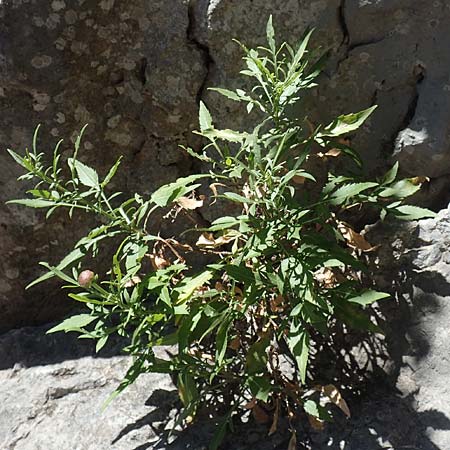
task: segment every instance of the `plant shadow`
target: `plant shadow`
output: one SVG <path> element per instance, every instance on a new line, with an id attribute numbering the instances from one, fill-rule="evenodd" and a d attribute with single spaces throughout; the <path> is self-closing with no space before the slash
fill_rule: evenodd
<path id="1" fill-rule="evenodd" d="M 353 415 L 348 419 L 336 408 L 333 412 L 334 422 L 325 425 L 324 430 L 318 431 L 311 427 L 306 417 L 299 417 L 295 424 L 298 449 L 313 450 L 447 450 L 447 445 L 437 444 L 433 434 L 450 431 L 450 419 L 439 407 L 439 399 L 431 397 L 428 408 L 418 404 L 425 380 L 415 376 L 421 371 L 427 371 L 444 359 L 436 348 L 428 328 L 450 316 L 450 308 L 446 304 L 450 299 L 450 280 L 445 274 L 431 268 L 421 271 L 412 263 L 420 258 L 420 249 L 431 244 L 420 240 L 417 228 L 408 230 L 402 238 L 405 248 L 388 245 L 381 249 L 372 272 L 377 274 L 375 282 L 379 289 L 390 293 L 393 299 L 380 302 L 370 310 L 371 317 L 385 330 L 385 335 L 373 335 L 357 332 L 345 333 L 338 328 L 331 338 L 319 341 L 314 352 L 311 367 L 313 379 L 320 384 L 332 383 L 338 386 Z M 146 403 L 155 407 L 152 412 L 124 428 L 113 442 L 117 442 L 130 431 L 145 426 L 151 427 L 160 440 L 133 449 L 137 450 L 150 449 L 207 449 L 214 433 L 215 424 L 207 411 L 184 431 L 172 432 L 173 419 L 166 420 L 168 411 L 161 406 L 161 398 L 171 396 L 176 399 L 176 391 L 153 393 Z M 226 450 L 288 450 L 291 434 L 289 423 L 280 419 L 276 434 L 268 435 L 271 424 L 257 424 L 251 416 L 246 423 L 235 423 L 233 431 L 228 433 L 220 449 Z M 390 228 L 388 223 L 378 231 L 377 242 L 394 242 L 398 228 Z M 175 399 L 172 406 L 179 407 Z"/>

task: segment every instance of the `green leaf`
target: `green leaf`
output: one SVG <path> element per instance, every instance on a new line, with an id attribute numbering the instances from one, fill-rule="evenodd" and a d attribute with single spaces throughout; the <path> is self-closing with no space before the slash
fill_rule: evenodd
<path id="1" fill-rule="evenodd" d="M 390 294 L 379 292 L 373 290 L 369 290 L 355 297 L 352 297 L 347 300 L 348 301 L 352 303 L 356 303 L 364 306 L 367 305 L 371 304 L 379 300 L 390 297 Z"/>
<path id="2" fill-rule="evenodd" d="M 382 182 L 382 184 L 389 184 L 393 182 L 396 179 L 399 167 L 399 163 L 397 161 L 393 166 L 384 176 Z"/>
<path id="3" fill-rule="evenodd" d="M 116 173 L 119 166 L 123 157 L 121 155 L 110 169 L 108 173 L 105 178 L 101 184 L 102 187 L 105 187 L 112 179 Z"/>
<path id="4" fill-rule="evenodd" d="M 99 181 L 97 172 L 95 170 L 79 161 L 69 157 L 69 164 L 75 168 L 77 175 L 80 181 L 84 186 L 88 187 L 99 188 Z"/>
<path id="5" fill-rule="evenodd" d="M 417 220 L 425 218 L 436 218 L 436 213 L 428 209 L 410 205 L 404 205 L 396 208 L 389 208 L 388 212 L 394 213 L 399 219 L 404 220 Z"/>
<path id="6" fill-rule="evenodd" d="M 215 432 L 211 441 L 209 445 L 209 450 L 218 450 L 220 445 L 222 442 L 225 436 L 231 417 L 231 410 L 228 414 L 219 421 L 216 427 Z"/>
<path id="7" fill-rule="evenodd" d="M 19 199 L 15 200 L 11 200 L 6 202 L 8 204 L 17 204 L 33 208 L 47 208 L 53 206 L 55 206 L 55 202 L 50 200 L 40 199 Z"/>
<path id="8" fill-rule="evenodd" d="M 198 175 L 193 175 L 186 177 L 178 178 L 175 182 L 168 184 L 162 186 L 158 189 L 152 194 L 151 199 L 155 204 L 161 207 L 165 207 L 166 206 L 180 197 L 185 195 L 195 189 L 199 186 L 199 184 L 191 185 L 192 182 L 201 178 L 209 177 L 205 174 L 200 174 Z"/>
<path id="9" fill-rule="evenodd" d="M 378 183 L 370 182 L 365 182 L 361 183 L 355 183 L 347 184 L 337 189 L 330 197 L 331 201 L 329 202 L 334 205 L 339 205 L 344 203 L 348 199 L 355 196 L 368 189 L 378 186 Z"/>
<path id="10" fill-rule="evenodd" d="M 247 138 L 248 134 L 228 129 L 219 130 L 215 129 L 210 129 L 203 132 L 202 131 L 202 135 L 206 137 L 224 140 L 229 142 L 238 143 L 243 142 Z"/>
<path id="11" fill-rule="evenodd" d="M 198 392 L 195 380 L 189 373 L 185 372 L 181 372 L 178 376 L 178 381 L 177 385 L 179 392 L 180 398 L 186 408 L 191 405 L 198 397 Z"/>
<path id="12" fill-rule="evenodd" d="M 95 350 L 97 354 L 103 347 L 104 347 L 108 340 L 109 336 L 110 335 L 106 335 L 102 337 L 97 341 Z"/>
<path id="13" fill-rule="evenodd" d="M 248 374 L 252 375 L 266 371 L 266 369 L 268 358 L 266 350 L 270 342 L 268 338 L 262 338 L 256 342 L 249 347 L 246 357 L 246 366 Z"/>
<path id="14" fill-rule="evenodd" d="M 234 202 L 241 203 L 254 203 L 254 201 L 236 193 L 232 192 L 227 192 L 222 195 L 217 196 L 220 197 L 222 197 Z"/>
<path id="15" fill-rule="evenodd" d="M 310 39 L 312 34 L 314 31 L 314 29 L 310 29 L 300 43 L 293 59 L 291 68 L 290 73 L 291 74 L 297 70 L 298 66 L 304 55 Z"/>
<path id="16" fill-rule="evenodd" d="M 320 419 L 320 420 L 331 421 L 332 419 L 329 413 L 326 408 L 322 406 L 318 403 L 310 399 L 303 404 L 303 407 L 305 411 L 308 415 L 313 416 Z"/>
<path id="17" fill-rule="evenodd" d="M 213 274 L 209 271 L 205 271 L 194 278 L 187 278 L 184 280 L 182 285 L 177 287 L 176 289 L 180 294 L 177 301 L 181 302 L 185 301 L 190 298 L 193 294 L 195 290 L 202 286 L 208 281 L 212 278 Z"/>
<path id="18" fill-rule="evenodd" d="M 304 385 L 306 381 L 306 376 L 308 360 L 309 356 L 309 343 L 310 339 L 309 335 L 301 323 L 297 323 L 296 319 L 292 321 L 289 334 L 287 338 L 288 346 L 294 357 L 297 363 L 298 368 L 300 375 L 301 381 Z"/>
<path id="19" fill-rule="evenodd" d="M 255 278 L 254 274 L 251 269 L 242 265 L 230 265 L 225 265 L 225 270 L 228 275 L 233 279 L 240 282 L 249 283 L 255 283 Z"/>
<path id="20" fill-rule="evenodd" d="M 257 374 L 253 376 L 249 376 L 246 383 L 254 397 L 264 402 L 267 402 L 270 394 L 272 390 L 272 386 L 267 376 L 263 375 L 258 376 Z"/>
<path id="21" fill-rule="evenodd" d="M 207 89 L 213 91 L 217 92 L 223 96 L 224 96 L 232 100 L 240 102 L 243 99 L 235 92 L 227 89 L 219 88 L 209 88 Z"/>
<path id="22" fill-rule="evenodd" d="M 402 199 L 410 196 L 417 192 L 420 188 L 420 184 L 414 184 L 411 180 L 407 179 L 403 179 L 390 186 L 386 188 L 380 192 L 379 196 L 384 197 L 394 197 Z"/>
<path id="23" fill-rule="evenodd" d="M 204 132 L 213 128 L 212 122 L 212 118 L 210 113 L 203 101 L 200 101 L 199 110 L 199 123 L 201 132 Z"/>
<path id="24" fill-rule="evenodd" d="M 377 105 L 375 105 L 367 109 L 359 112 L 346 115 L 341 115 L 330 124 L 324 128 L 324 131 L 320 132 L 317 136 L 336 137 L 347 134 L 359 128 L 364 122 L 372 113 L 376 109 Z"/>
<path id="25" fill-rule="evenodd" d="M 267 23 L 266 30 L 267 41 L 272 52 L 274 55 L 276 52 L 275 33 L 273 25 L 273 18 L 271 14 L 270 16 Z"/>
<path id="26" fill-rule="evenodd" d="M 25 161 L 25 158 L 21 156 L 15 152 L 9 149 L 7 149 L 7 151 L 17 164 L 28 170 L 29 170 L 29 166 L 28 165 Z"/>
<path id="27" fill-rule="evenodd" d="M 349 326 L 357 330 L 365 330 L 377 333 L 383 334 L 382 329 L 374 323 L 372 321 L 357 305 L 348 302 L 344 302 L 340 299 L 334 302 L 333 301 L 336 316 L 345 323 Z"/>
<path id="28" fill-rule="evenodd" d="M 73 249 L 68 255 L 67 254 L 55 268 L 62 271 L 85 256 L 85 252 L 78 248 Z M 35 285 L 51 278 L 56 275 L 54 272 L 50 271 L 48 272 L 32 282 L 25 287 L 28 289 Z"/>
<path id="29" fill-rule="evenodd" d="M 70 331 L 77 331 L 93 322 L 97 317 L 86 314 L 79 314 L 81 315 L 76 315 L 69 318 L 65 320 L 56 326 L 48 330 L 46 333 L 47 334 L 63 331 L 67 332 Z"/>
<path id="30" fill-rule="evenodd" d="M 240 220 L 234 217 L 228 216 L 224 216 L 212 222 L 212 224 L 208 229 L 208 231 L 217 231 L 221 230 L 228 229 L 238 224 L 240 224 Z"/>
<path id="31" fill-rule="evenodd" d="M 228 343 L 228 334 L 231 322 L 231 320 L 229 319 L 222 322 L 218 329 L 217 333 L 216 344 L 216 365 L 221 366 L 226 353 Z"/>

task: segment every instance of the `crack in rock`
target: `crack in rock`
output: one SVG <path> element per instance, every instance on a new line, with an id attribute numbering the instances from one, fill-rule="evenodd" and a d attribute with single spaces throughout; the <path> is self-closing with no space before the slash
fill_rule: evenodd
<path id="1" fill-rule="evenodd" d="M 201 41 L 198 35 L 198 25 L 199 21 L 197 15 L 197 0 L 190 0 L 188 4 L 188 26 L 186 31 L 188 42 L 192 44 L 199 51 L 202 56 L 203 62 L 205 69 L 205 73 L 196 95 L 196 101 L 198 105 L 203 97 L 203 95 L 207 85 L 214 61 L 209 48 L 208 45 Z"/>

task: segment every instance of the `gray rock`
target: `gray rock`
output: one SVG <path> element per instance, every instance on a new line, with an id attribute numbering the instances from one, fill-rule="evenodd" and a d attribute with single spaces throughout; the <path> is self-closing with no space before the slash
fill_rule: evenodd
<path id="1" fill-rule="evenodd" d="M 401 160 L 405 172 L 433 177 L 425 202 L 439 208 L 447 201 L 450 182 L 448 159 L 448 86 L 450 9 L 446 1 L 410 0 L 243 0 L 238 2 L 199 0 L 100 2 L 70 0 L 50 2 L 15 0 L 1 2 L 0 9 L 0 105 L 2 110 L 0 140 L 2 146 L 20 150 L 30 145 L 33 129 L 37 123 L 44 123 L 39 147 L 48 155 L 58 139 L 65 137 L 64 154 L 68 156 L 77 130 L 89 122 L 81 154 L 83 160 L 96 166 L 102 175 L 120 154 L 124 155 L 121 171 L 113 187 L 126 192 L 138 191 L 147 194 L 159 185 L 191 171 L 191 161 L 177 150 L 180 143 L 196 146 L 199 142 L 189 132 L 196 127 L 197 102 L 204 99 L 223 126 L 248 127 L 249 117 L 235 105 L 206 89 L 213 85 L 233 87 L 242 82 L 237 78 L 241 65 L 239 47 L 230 40 L 235 37 L 251 46 L 263 43 L 265 23 L 271 12 L 281 39 L 296 41 L 309 26 L 317 27 L 313 43 L 329 51 L 330 58 L 321 78 L 321 86 L 306 96 L 302 105 L 313 122 L 327 122 L 336 115 L 362 109 L 376 103 L 380 106 L 371 119 L 353 138 L 353 145 L 362 152 L 369 172 L 376 173 L 391 163 L 392 156 Z M 4 256 L 0 264 L 0 330 L 28 324 L 45 322 L 66 312 L 69 303 L 61 300 L 56 284 L 43 285 L 24 294 L 24 286 L 39 275 L 38 261 L 57 262 L 91 223 L 84 216 L 71 223 L 62 213 L 44 227 L 42 213 L 3 204 L 5 200 L 22 196 L 27 187 L 14 181 L 20 170 L 3 150 L 0 155 L 0 227 L 0 252 Z"/>

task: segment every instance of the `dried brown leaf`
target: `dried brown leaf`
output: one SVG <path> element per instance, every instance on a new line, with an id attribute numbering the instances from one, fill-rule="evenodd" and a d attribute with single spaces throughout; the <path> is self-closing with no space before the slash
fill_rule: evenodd
<path id="1" fill-rule="evenodd" d="M 244 409 L 252 409 L 256 406 L 257 402 L 257 400 L 256 398 L 252 398 L 252 400 L 248 402 L 248 403 L 244 405 Z"/>
<path id="2" fill-rule="evenodd" d="M 284 299 L 282 295 L 278 295 L 270 300 L 270 308 L 272 312 L 280 312 L 284 310 L 284 305 L 283 307 Z"/>
<path id="3" fill-rule="evenodd" d="M 347 224 L 343 222 L 339 222 L 337 226 L 339 230 L 349 246 L 363 251 L 368 252 L 372 251 L 378 248 L 380 246 L 373 246 L 360 234 L 355 231 Z"/>
<path id="4" fill-rule="evenodd" d="M 318 431 L 322 431 L 324 428 L 324 421 L 314 416 L 307 414 L 309 423 L 314 430 Z"/>
<path id="5" fill-rule="evenodd" d="M 273 434 L 277 431 L 279 417 L 280 411 L 280 399 L 278 398 L 277 397 L 276 404 L 273 419 L 273 421 L 271 427 L 269 431 L 269 436 Z"/>
<path id="6" fill-rule="evenodd" d="M 337 148 L 333 148 L 329 150 L 325 153 L 325 156 L 333 157 L 337 157 L 340 156 L 342 152 Z"/>
<path id="7" fill-rule="evenodd" d="M 409 180 L 412 184 L 416 185 L 420 185 L 426 182 L 429 182 L 430 180 L 430 178 L 423 176 L 418 176 L 416 177 L 410 178 Z"/>
<path id="8" fill-rule="evenodd" d="M 347 418 L 351 418 L 351 413 L 349 407 L 337 388 L 334 385 L 330 384 L 329 385 L 323 386 L 322 389 L 323 394 L 327 396 L 331 402 L 341 409 L 341 411 L 345 414 Z"/>
<path id="9" fill-rule="evenodd" d="M 260 424 L 264 424 L 269 422 L 270 418 L 266 411 L 260 406 L 257 403 L 252 409 L 252 413 L 256 422 Z"/>
<path id="10" fill-rule="evenodd" d="M 125 282 L 124 287 L 129 288 L 127 287 L 132 287 L 138 284 L 142 281 L 140 277 L 138 276 L 133 276 L 132 278 Z"/>
<path id="11" fill-rule="evenodd" d="M 335 274 L 331 269 L 326 267 L 322 267 L 314 273 L 314 277 L 319 283 L 321 285 L 326 288 L 331 288 L 335 286 L 338 282 L 337 278 Z"/>
<path id="12" fill-rule="evenodd" d="M 226 187 L 226 185 L 221 183 L 213 183 L 209 185 L 209 187 L 213 193 L 213 194 L 216 198 L 218 196 L 218 192 L 217 187 L 219 186 Z"/>
<path id="13" fill-rule="evenodd" d="M 194 210 L 203 206 L 203 200 L 198 200 L 194 198 L 185 197 L 181 197 L 177 199 L 177 203 L 184 209 L 189 210 Z"/>
<path id="14" fill-rule="evenodd" d="M 196 243 L 197 247 L 208 249 L 213 249 L 229 243 L 235 239 L 238 235 L 236 231 L 231 231 L 224 235 L 214 239 L 214 235 L 211 233 L 203 233 L 199 238 Z"/>
<path id="15" fill-rule="evenodd" d="M 287 450 L 296 450 L 297 448 L 297 439 L 296 432 L 294 431 L 291 436 L 288 446 Z"/>
<path id="16" fill-rule="evenodd" d="M 233 350 L 238 350 L 241 344 L 241 341 L 239 336 L 237 336 L 233 339 L 232 339 L 228 346 Z"/>
<path id="17" fill-rule="evenodd" d="M 297 175 L 295 175 L 292 179 L 293 183 L 303 185 L 305 183 L 306 179 L 305 177 Z"/>
<path id="18" fill-rule="evenodd" d="M 170 261 L 169 261 L 162 256 L 157 254 L 151 254 L 147 256 L 149 256 L 153 269 L 156 270 L 163 269 L 170 266 L 171 265 Z"/>

